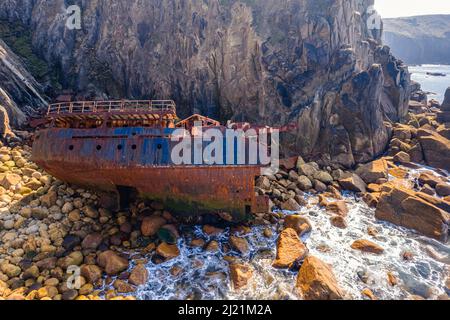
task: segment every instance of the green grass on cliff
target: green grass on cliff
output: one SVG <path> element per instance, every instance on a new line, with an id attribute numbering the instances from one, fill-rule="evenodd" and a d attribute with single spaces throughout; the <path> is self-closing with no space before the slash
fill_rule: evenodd
<path id="1" fill-rule="evenodd" d="M 50 72 L 48 64 L 34 53 L 32 49 L 32 42 L 31 33 L 28 29 L 21 25 L 16 23 L 13 24 L 3 20 L 0 20 L 0 38 L 10 47 L 13 52 L 23 59 L 29 72 L 39 81 L 42 81 Z"/>

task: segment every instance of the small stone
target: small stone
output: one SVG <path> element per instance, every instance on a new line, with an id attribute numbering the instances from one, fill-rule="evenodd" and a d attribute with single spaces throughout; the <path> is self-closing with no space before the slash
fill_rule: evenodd
<path id="1" fill-rule="evenodd" d="M 97 233 L 94 233 L 86 236 L 81 244 L 82 248 L 84 249 L 91 250 L 95 250 L 99 247 L 102 242 L 103 238 L 101 234 Z"/>
<path id="2" fill-rule="evenodd" d="M 122 280 L 116 280 L 113 285 L 117 292 L 120 293 L 128 293 L 135 292 L 136 290 L 136 288 L 126 282 Z"/>
<path id="3" fill-rule="evenodd" d="M 81 238 L 75 235 L 68 235 L 64 237 L 64 239 L 62 245 L 67 251 L 72 251 L 73 249 L 81 244 Z"/>
<path id="4" fill-rule="evenodd" d="M 62 300 L 69 301 L 75 300 L 78 296 L 78 291 L 73 289 L 72 289 L 65 291 L 62 295 Z"/>
<path id="5" fill-rule="evenodd" d="M 366 240 L 357 240 L 352 244 L 351 248 L 357 250 L 359 250 L 364 252 L 378 254 L 382 254 L 384 251 L 384 249 L 378 245 L 370 241 Z"/>
<path id="6" fill-rule="evenodd" d="M 91 294 L 94 290 L 94 288 L 92 284 L 88 283 L 84 285 L 79 289 L 79 294 L 82 295 L 87 295 Z"/>
<path id="7" fill-rule="evenodd" d="M 373 293 L 370 289 L 367 288 L 365 289 L 360 293 L 365 296 L 371 300 L 377 300 L 377 299 Z"/>
<path id="8" fill-rule="evenodd" d="M 229 242 L 232 248 L 234 249 L 242 254 L 246 254 L 249 250 L 249 246 L 248 241 L 244 238 L 242 238 L 234 236 L 230 236 Z"/>
<path id="9" fill-rule="evenodd" d="M 146 217 L 142 222 L 141 227 L 141 231 L 144 236 L 149 237 L 156 235 L 159 229 L 166 224 L 166 220 L 164 218 L 157 216 L 152 216 L 150 217 Z"/>
<path id="10" fill-rule="evenodd" d="M 329 203 L 327 204 L 326 209 L 327 211 L 336 215 L 343 216 L 341 217 L 346 217 L 349 211 L 345 201 L 341 200 L 343 201 L 338 201 Z"/>
<path id="11" fill-rule="evenodd" d="M 138 264 L 132 271 L 129 278 L 129 282 L 134 285 L 138 286 L 143 285 L 148 281 L 148 277 L 149 277 L 148 271 L 143 264 Z"/>
<path id="12" fill-rule="evenodd" d="M 70 202 L 68 202 L 64 204 L 61 210 L 62 213 L 64 214 L 68 214 L 72 211 L 74 210 L 73 204 Z"/>
<path id="13" fill-rule="evenodd" d="M 450 184 L 444 183 L 438 183 L 435 188 L 436 191 L 438 195 L 442 197 L 446 197 L 450 195 Z"/>
<path id="14" fill-rule="evenodd" d="M 191 247 L 204 247 L 205 243 L 206 242 L 202 239 L 193 239 L 190 244 Z"/>
<path id="15" fill-rule="evenodd" d="M 331 224 L 335 227 L 342 229 L 346 229 L 347 228 L 347 224 L 345 219 L 343 216 L 335 215 L 330 218 L 330 220 Z"/>
<path id="16" fill-rule="evenodd" d="M 234 289 L 238 290 L 246 286 L 253 275 L 253 271 L 251 267 L 247 265 L 239 264 L 231 264 L 230 267 L 230 274 Z"/>
<path id="17" fill-rule="evenodd" d="M 178 245 L 171 245 L 164 242 L 157 247 L 156 252 L 158 255 L 168 260 L 178 257 L 180 254 L 180 252 L 177 246 Z"/>
<path id="18" fill-rule="evenodd" d="M 387 274 L 389 283 L 391 286 L 396 286 L 398 283 L 398 281 L 394 274 L 392 272 L 388 272 Z"/>
<path id="19" fill-rule="evenodd" d="M 125 270 L 128 269 L 128 261 L 125 259 L 117 255 L 115 252 L 111 251 L 106 251 L 101 253 L 98 257 L 97 261 L 99 266 L 105 269 L 105 272 L 109 275 L 116 275 Z"/>
<path id="20" fill-rule="evenodd" d="M 69 212 L 68 217 L 69 221 L 74 222 L 80 221 L 81 217 L 79 208 L 74 210 Z"/>
<path id="21" fill-rule="evenodd" d="M 225 231 L 222 229 L 220 229 L 213 226 L 208 225 L 204 225 L 206 226 L 203 226 L 203 232 L 208 235 L 211 236 L 216 236 L 221 234 Z"/>

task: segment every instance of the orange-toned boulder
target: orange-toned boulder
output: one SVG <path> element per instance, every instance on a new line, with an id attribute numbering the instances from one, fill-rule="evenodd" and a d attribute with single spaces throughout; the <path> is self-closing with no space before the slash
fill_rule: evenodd
<path id="1" fill-rule="evenodd" d="M 229 242 L 232 248 L 241 253 L 242 254 L 246 254 L 249 250 L 249 246 L 248 241 L 244 238 L 239 237 L 235 236 L 230 236 Z"/>
<path id="2" fill-rule="evenodd" d="M 132 271 L 129 278 L 129 282 L 134 285 L 138 286 L 143 285 L 147 282 L 149 276 L 148 271 L 144 265 L 142 264 L 138 264 Z"/>
<path id="3" fill-rule="evenodd" d="M 388 221 L 397 225 L 412 229 L 426 236 L 442 241 L 446 242 L 448 238 L 448 234 L 450 219 L 450 214 L 442 209 L 448 208 L 449 204 L 443 200 L 421 193 L 415 192 L 397 185 L 393 185 L 385 184 L 375 213 L 377 219 Z"/>
<path id="4" fill-rule="evenodd" d="M 281 232 L 277 244 L 277 252 L 276 259 L 273 264 L 273 267 L 278 268 L 289 268 L 293 266 L 295 262 L 300 261 L 305 258 L 308 252 L 306 247 L 298 236 L 297 231 L 291 228 L 287 228 Z"/>
<path id="5" fill-rule="evenodd" d="M 388 166 L 386 160 L 382 158 L 362 166 L 357 169 L 356 172 L 362 179 L 365 183 L 369 184 L 372 183 L 376 183 L 380 179 L 388 179 Z"/>
<path id="6" fill-rule="evenodd" d="M 234 289 L 239 289 L 246 286 L 253 275 L 253 271 L 251 267 L 247 265 L 239 264 L 231 264 L 230 267 L 230 274 Z"/>
<path id="7" fill-rule="evenodd" d="M 366 188 L 367 186 L 365 182 L 356 174 L 349 174 L 351 175 L 346 175 L 342 178 L 338 180 L 339 183 L 341 187 L 345 190 L 356 192 L 366 192 Z"/>
<path id="8" fill-rule="evenodd" d="M 121 272 L 126 270 L 128 267 L 128 261 L 125 259 L 116 254 L 115 252 L 111 251 L 105 251 L 100 254 L 97 259 L 98 265 L 102 267 L 108 275 L 116 275 Z"/>
<path id="9" fill-rule="evenodd" d="M 339 201 L 338 201 L 330 203 L 327 204 L 326 207 L 327 212 L 334 213 L 332 214 L 338 215 L 343 217 L 347 216 L 347 215 L 349 211 L 345 201 L 343 200 Z"/>
<path id="10" fill-rule="evenodd" d="M 385 250 L 380 246 L 370 241 L 361 239 L 363 240 L 358 240 L 353 243 L 351 247 L 353 249 L 358 250 L 364 252 L 378 254 L 382 254 Z"/>
<path id="11" fill-rule="evenodd" d="M 310 222 L 307 218 L 300 215 L 292 215 L 287 217 L 286 216 L 284 224 L 285 228 L 291 228 L 297 231 L 297 232 L 300 237 L 309 232 L 313 229 Z"/>
<path id="12" fill-rule="evenodd" d="M 298 274 L 296 286 L 299 292 L 305 300 L 340 300 L 344 299 L 344 291 L 339 286 L 331 267 L 319 259 L 313 256 L 308 256 L 305 260 Z"/>
<path id="13" fill-rule="evenodd" d="M 158 255 L 168 260 L 178 257 L 180 254 L 180 252 L 177 246 L 178 245 L 171 245 L 164 242 L 157 247 L 156 252 Z"/>
<path id="14" fill-rule="evenodd" d="M 449 140 L 435 132 L 428 130 L 420 129 L 418 132 L 419 141 L 422 147 L 425 160 L 427 163 L 429 165 L 436 168 L 440 168 L 445 170 L 450 171 L 450 140 Z"/>

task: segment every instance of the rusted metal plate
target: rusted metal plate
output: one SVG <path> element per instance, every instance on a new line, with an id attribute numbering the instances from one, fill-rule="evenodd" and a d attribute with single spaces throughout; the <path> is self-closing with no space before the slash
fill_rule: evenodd
<path id="1" fill-rule="evenodd" d="M 254 190 L 255 178 L 260 175 L 260 167 L 256 165 L 173 165 L 171 158 L 171 151 L 175 142 L 170 141 L 170 135 L 174 129 L 134 128 L 103 128 L 86 130 L 74 129 L 49 128 L 37 132 L 33 147 L 33 160 L 51 174 L 64 181 L 80 185 L 107 191 L 117 191 L 117 186 L 134 188 L 144 197 L 162 201 L 176 214 L 196 214 L 230 212 L 236 220 L 243 220 L 249 213 L 267 211 L 265 199 L 257 198 Z"/>

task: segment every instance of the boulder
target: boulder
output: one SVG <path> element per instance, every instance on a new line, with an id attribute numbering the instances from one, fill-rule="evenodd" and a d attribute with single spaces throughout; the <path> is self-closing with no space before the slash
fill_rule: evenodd
<path id="1" fill-rule="evenodd" d="M 307 218 L 300 215 L 292 215 L 286 217 L 284 223 L 284 227 L 287 228 L 291 228 L 295 230 L 298 234 L 300 237 L 309 232 L 313 229 L 310 222 Z"/>
<path id="2" fill-rule="evenodd" d="M 339 215 L 335 215 L 330 218 L 330 222 L 333 226 L 341 229 L 345 229 L 347 228 L 347 224 L 345 219 L 344 217 Z"/>
<path id="3" fill-rule="evenodd" d="M 450 140 L 449 140 L 435 132 L 427 130 L 421 129 L 418 132 L 419 141 L 421 145 L 426 163 L 433 167 L 442 169 L 450 171 L 450 161 L 447 159 L 450 159 Z"/>
<path id="4" fill-rule="evenodd" d="M 446 89 L 444 100 L 441 106 L 441 110 L 444 111 L 450 111 L 450 87 Z"/>
<path id="5" fill-rule="evenodd" d="M 81 245 L 83 249 L 91 250 L 95 250 L 99 247 L 102 242 L 103 238 L 101 234 L 99 233 L 94 233 L 86 236 L 82 242 Z"/>
<path id="6" fill-rule="evenodd" d="M 97 261 L 99 266 L 103 268 L 108 275 L 116 275 L 125 270 L 128 269 L 128 261 L 125 259 L 121 257 L 114 252 L 110 250 L 108 251 L 102 252 L 98 257 Z"/>
<path id="7" fill-rule="evenodd" d="M 388 179 L 388 167 L 387 163 L 385 159 L 379 159 L 372 162 L 362 166 L 357 169 L 355 173 L 361 177 L 364 182 L 368 184 L 372 183 L 376 183 L 380 179 Z"/>
<path id="8" fill-rule="evenodd" d="M 239 237 L 235 236 L 230 236 L 229 241 L 230 244 L 233 249 L 241 253 L 241 254 L 245 254 L 248 253 L 249 249 L 249 245 L 247 240 L 244 238 Z"/>
<path id="9" fill-rule="evenodd" d="M 86 280 L 87 281 L 92 284 L 96 283 L 98 280 L 102 278 L 102 270 L 96 265 L 83 265 L 81 268 L 81 274 Z"/>
<path id="10" fill-rule="evenodd" d="M 173 259 L 179 256 L 180 254 L 180 252 L 176 244 L 172 245 L 164 242 L 157 247 L 156 252 L 158 255 L 166 259 L 167 260 Z"/>
<path id="11" fill-rule="evenodd" d="M 313 186 L 311 181 L 307 176 L 303 175 L 298 178 L 297 183 L 298 187 L 303 191 L 307 191 L 311 189 L 312 189 Z"/>
<path id="12" fill-rule="evenodd" d="M 344 299 L 344 291 L 339 286 L 331 267 L 319 259 L 313 256 L 308 256 L 303 263 L 297 277 L 296 286 L 302 296 L 306 300 L 340 300 Z"/>
<path id="13" fill-rule="evenodd" d="M 401 151 L 394 156 L 393 161 L 396 163 L 405 164 L 411 162 L 411 157 L 408 153 Z"/>
<path id="14" fill-rule="evenodd" d="M 438 183 L 435 188 L 435 189 L 439 196 L 444 197 L 449 196 L 450 194 L 450 184 L 446 183 Z"/>
<path id="15" fill-rule="evenodd" d="M 230 275 L 233 286 L 236 290 L 240 289 L 246 286 L 253 275 L 253 271 L 251 267 L 247 265 L 241 264 L 231 264 L 230 267 Z"/>
<path id="16" fill-rule="evenodd" d="M 448 238 L 448 230 L 450 219 L 450 214 L 439 207 L 445 208 L 448 204 L 442 200 L 410 190 L 398 185 L 386 184 L 384 187 L 378 203 L 375 215 L 377 219 L 387 221 L 403 227 L 412 229 L 424 235 L 441 241 L 446 242 Z"/>
<path id="17" fill-rule="evenodd" d="M 159 229 L 166 224 L 166 220 L 163 218 L 159 216 L 153 216 L 149 217 L 145 217 L 142 222 L 141 227 L 141 231 L 143 235 L 143 236 L 150 237 L 156 235 Z"/>
<path id="18" fill-rule="evenodd" d="M 129 282 L 134 285 L 138 286 L 143 285 L 148 281 L 148 277 L 149 277 L 148 271 L 144 265 L 142 264 L 138 264 L 132 271 L 129 278 Z"/>
<path id="19" fill-rule="evenodd" d="M 287 228 L 282 231 L 277 242 L 277 251 L 276 258 L 273 264 L 273 267 L 278 268 L 291 268 L 295 263 L 300 261 L 305 258 L 308 252 L 306 247 L 298 236 L 297 231 L 291 228 Z"/>
<path id="20" fill-rule="evenodd" d="M 18 185 L 21 181 L 22 179 L 20 175 L 14 174 L 6 174 L 0 182 L 0 185 L 6 189 L 8 190 L 9 189 L 14 186 Z"/>
<path id="21" fill-rule="evenodd" d="M 344 175 L 344 177 L 339 180 L 338 181 L 341 187 L 345 190 L 356 192 L 362 192 L 362 193 L 366 192 L 366 184 L 358 175 L 353 173 L 354 174 L 350 174 Z"/>
<path id="22" fill-rule="evenodd" d="M 363 240 L 358 240 L 354 242 L 351 246 L 352 249 L 358 250 L 364 252 L 378 254 L 382 254 L 385 250 L 380 246 L 373 242 L 367 240 L 361 239 Z"/>
<path id="23" fill-rule="evenodd" d="M 339 216 L 346 217 L 349 211 L 346 202 L 343 200 L 339 200 L 341 201 L 337 201 L 329 203 L 326 204 L 326 208 L 327 212 L 329 212 Z"/>
<path id="24" fill-rule="evenodd" d="M 301 206 L 300 205 L 295 199 L 291 198 L 281 204 L 281 208 L 282 210 L 291 211 L 299 211 L 301 210 Z"/>

